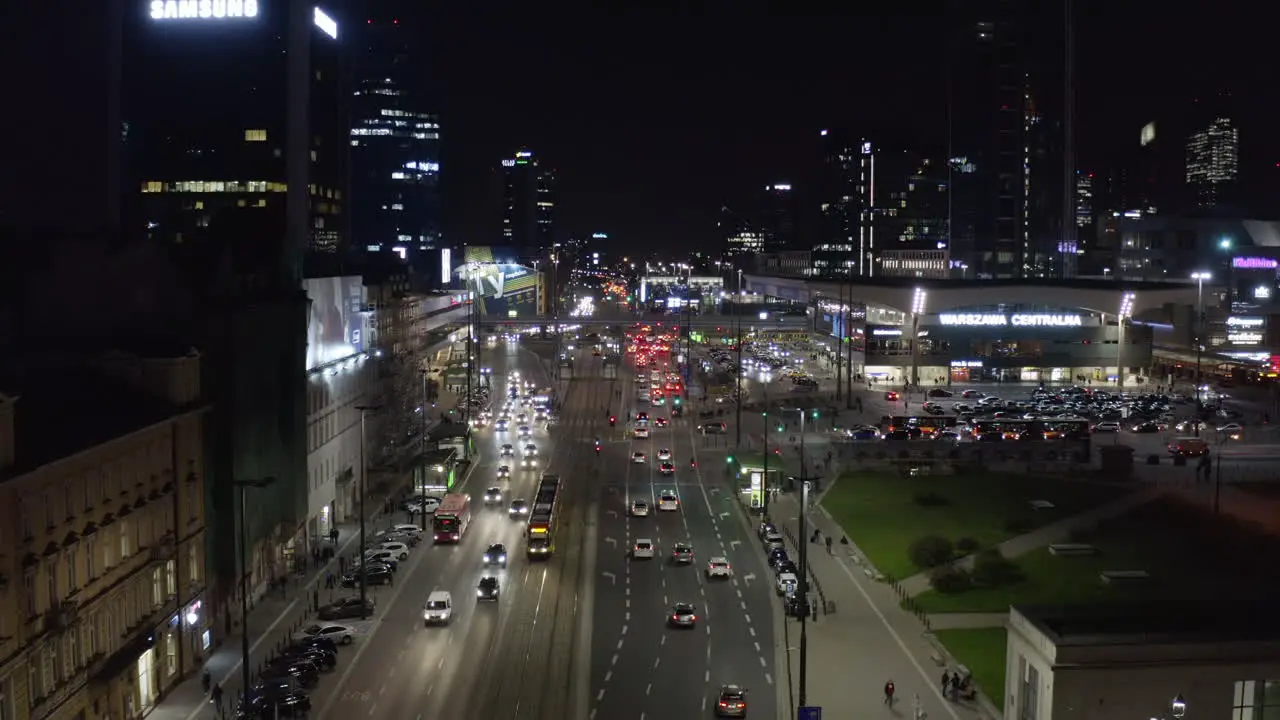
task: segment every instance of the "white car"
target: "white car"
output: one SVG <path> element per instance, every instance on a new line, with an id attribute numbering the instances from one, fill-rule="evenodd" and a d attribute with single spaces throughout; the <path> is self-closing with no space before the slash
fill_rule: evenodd
<path id="1" fill-rule="evenodd" d="M 417 536 L 421 536 L 423 531 L 418 525 L 407 523 L 399 523 L 392 526 L 387 532 L 392 533 L 402 533 Z"/>
<path id="2" fill-rule="evenodd" d="M 502 488 L 494 486 L 487 489 L 484 496 L 484 502 L 487 504 L 499 503 L 503 500 Z"/>
<path id="3" fill-rule="evenodd" d="M 531 443 L 524 445 L 523 452 L 526 457 L 535 457 L 538 453 L 536 445 Z"/>
<path id="4" fill-rule="evenodd" d="M 666 448 L 658 449 L 657 456 L 658 460 L 663 461 L 670 461 L 672 458 L 672 454 L 670 450 Z"/>
<path id="5" fill-rule="evenodd" d="M 705 571 L 705 575 L 708 580 L 717 578 L 726 579 L 732 578 L 733 574 L 732 567 L 726 557 L 720 556 L 710 558 Z"/>
<path id="6" fill-rule="evenodd" d="M 451 621 L 452 613 L 452 603 L 451 594 L 445 591 L 432 591 L 423 607 L 423 615 L 424 625 L 440 624 L 445 626 Z"/>
<path id="7" fill-rule="evenodd" d="M 1121 426 L 1119 422 L 1109 421 L 1104 421 L 1096 424 L 1093 429 L 1095 433 L 1117 433 L 1121 432 Z"/>
<path id="8" fill-rule="evenodd" d="M 375 548 L 367 551 L 364 555 L 365 562 L 376 562 L 383 563 L 389 566 L 393 572 L 397 569 L 398 563 L 400 560 L 399 554 L 393 551 L 380 548 Z"/>
<path id="9" fill-rule="evenodd" d="M 532 456 L 525 456 L 521 461 L 521 467 L 525 469 L 535 469 L 538 465 L 536 457 Z"/>
<path id="10" fill-rule="evenodd" d="M 640 439 L 646 439 L 650 437 L 650 429 L 646 426 L 639 426 L 634 429 L 633 434 L 635 438 Z"/>
<path id="11" fill-rule="evenodd" d="M 327 638 L 338 644 L 350 644 L 353 640 L 355 633 L 355 629 L 346 625 L 327 623 L 329 624 L 313 624 L 303 629 L 294 635 L 294 640 L 303 641 L 318 637 Z"/>
<path id="12" fill-rule="evenodd" d="M 658 511 L 679 511 L 679 501 L 676 495 L 672 492 L 665 492 L 661 494 L 658 503 Z"/>
<path id="13" fill-rule="evenodd" d="M 527 425 L 521 425 L 519 428 L 519 438 L 527 438 L 531 437 L 531 428 Z"/>
<path id="14" fill-rule="evenodd" d="M 644 464 L 647 459 L 645 453 L 641 452 L 635 452 L 632 456 L 632 463 L 637 464 Z"/>
<path id="15" fill-rule="evenodd" d="M 514 449 L 512 445 L 508 444 L 503 444 L 500 450 L 500 457 L 510 457 L 514 455 Z"/>
<path id="16" fill-rule="evenodd" d="M 652 540 L 645 538 L 640 538 L 636 540 L 632 550 L 632 557 L 636 559 L 653 559 L 655 556 L 655 548 Z"/>
<path id="17" fill-rule="evenodd" d="M 399 560 L 403 561 L 408 558 L 410 549 L 407 544 L 399 542 L 384 542 L 379 547 L 379 551 L 386 551 L 394 553 Z"/>
<path id="18" fill-rule="evenodd" d="M 798 579 L 794 573 L 787 572 L 778 574 L 776 584 L 776 591 L 779 596 L 789 596 L 795 593 L 798 586 Z"/>
<path id="19" fill-rule="evenodd" d="M 648 504 L 643 501 L 633 501 L 629 509 L 629 512 L 632 517 L 648 517 L 650 513 Z"/>

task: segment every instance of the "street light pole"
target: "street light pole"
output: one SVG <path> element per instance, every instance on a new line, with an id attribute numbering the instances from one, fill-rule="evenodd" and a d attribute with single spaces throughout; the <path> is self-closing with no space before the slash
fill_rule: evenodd
<path id="1" fill-rule="evenodd" d="M 736 319 L 737 368 L 735 373 L 736 387 L 736 447 L 741 451 L 742 441 L 742 347 L 743 343 L 741 302 L 743 297 L 742 288 L 742 280 L 743 270 L 737 269 L 738 281 L 737 298 L 734 304 Z"/>
<path id="2" fill-rule="evenodd" d="M 246 495 L 249 487 L 263 488 L 274 482 L 274 478 L 269 477 L 258 480 L 241 480 L 233 482 L 239 491 L 240 529 L 239 536 L 241 635 L 242 702 L 247 705 L 251 683 L 250 642 L 247 623 L 249 608 L 248 596 L 250 571 L 248 563 L 248 526 Z"/>
<path id="3" fill-rule="evenodd" d="M 1195 436 L 1200 436 L 1200 427 L 1203 410 L 1203 403 L 1201 387 L 1202 381 L 1202 367 L 1201 363 L 1204 340 L 1204 323 L 1205 319 L 1203 305 L 1203 281 L 1211 278 L 1211 274 L 1207 272 L 1194 272 L 1191 277 L 1197 281 L 1197 313 L 1195 339 L 1196 351 L 1195 391 L 1197 415 L 1195 423 Z"/>
<path id="4" fill-rule="evenodd" d="M 1131 316 L 1135 294 L 1127 291 L 1123 296 L 1118 316 L 1117 369 L 1117 391 L 1123 390 L 1124 382 L 1124 325 L 1127 318 Z"/>
<path id="5" fill-rule="evenodd" d="M 764 428 L 763 437 L 763 467 L 761 507 L 762 516 L 765 522 L 769 521 L 768 507 L 769 503 L 769 454 L 768 441 L 769 433 L 767 384 L 764 384 L 764 409 L 762 415 Z"/>
<path id="6" fill-rule="evenodd" d="M 367 574 L 365 565 L 366 539 L 366 518 L 365 501 L 367 490 L 366 430 L 366 417 L 369 412 L 375 412 L 381 408 L 375 405 L 363 405 L 355 407 L 360 413 L 360 475 L 358 489 L 359 500 L 358 504 L 359 522 L 359 555 L 360 559 L 358 572 L 362 619 L 367 618 Z"/>
<path id="7" fill-rule="evenodd" d="M 835 358 L 837 382 L 835 400 L 840 401 L 843 396 L 843 338 L 845 331 L 843 326 L 844 318 L 843 312 L 844 304 L 844 285 L 842 279 L 837 278 L 838 286 L 838 305 L 833 315 L 834 320 L 833 324 L 836 328 L 836 349 Z"/>
<path id="8" fill-rule="evenodd" d="M 799 515 L 799 536 L 797 540 L 800 547 L 800 580 L 797 592 L 804 605 L 800 613 L 800 643 L 798 703 L 800 708 L 807 707 L 807 616 L 810 609 L 808 588 L 809 582 L 809 567 L 807 561 L 808 548 L 807 525 L 808 501 L 810 483 L 806 478 L 802 483 L 801 507 Z"/>

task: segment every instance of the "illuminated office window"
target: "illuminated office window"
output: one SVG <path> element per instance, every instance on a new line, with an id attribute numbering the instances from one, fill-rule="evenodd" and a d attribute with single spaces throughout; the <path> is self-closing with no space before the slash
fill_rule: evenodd
<path id="1" fill-rule="evenodd" d="M 267 131 L 264 129 L 247 129 L 245 132 L 245 142 L 265 142 L 267 139 Z"/>

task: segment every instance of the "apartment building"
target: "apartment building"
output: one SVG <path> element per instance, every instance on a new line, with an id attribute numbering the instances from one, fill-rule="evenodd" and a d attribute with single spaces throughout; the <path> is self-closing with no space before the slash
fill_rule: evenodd
<path id="1" fill-rule="evenodd" d="M 0 719 L 140 718 L 169 690 L 199 668 L 212 640 L 205 593 L 203 413 L 200 388 L 200 358 L 192 353 L 175 357 L 149 358 L 119 355 L 86 367 L 55 368 L 43 362 L 38 371 L 0 375 Z"/>

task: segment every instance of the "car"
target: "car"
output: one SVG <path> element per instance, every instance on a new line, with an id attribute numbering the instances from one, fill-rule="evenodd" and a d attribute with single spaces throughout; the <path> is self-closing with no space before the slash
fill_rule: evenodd
<path id="1" fill-rule="evenodd" d="M 435 624 L 448 625 L 452 618 L 452 598 L 450 592 L 437 590 L 430 593 L 423 607 L 423 614 L 424 626 L 429 626 Z"/>
<path id="2" fill-rule="evenodd" d="M 494 426 L 496 431 L 505 432 L 509 430 L 509 420 L 504 418 L 497 421 Z"/>
<path id="3" fill-rule="evenodd" d="M 640 426 L 634 428 L 633 434 L 634 438 L 639 439 L 646 439 L 650 437 L 650 431 L 648 427 Z"/>
<path id="4" fill-rule="evenodd" d="M 500 487 L 495 486 L 487 489 L 484 496 L 484 502 L 487 504 L 491 504 L 500 503 L 504 497 Z"/>
<path id="5" fill-rule="evenodd" d="M 500 465 L 497 470 L 497 480 L 510 480 L 510 467 L 507 465 Z"/>
<path id="6" fill-rule="evenodd" d="M 1218 427 L 1216 432 L 1233 440 L 1239 440 L 1242 436 L 1244 429 L 1239 423 L 1229 423 Z"/>
<path id="7" fill-rule="evenodd" d="M 767 552 L 768 551 L 777 548 L 781 549 L 785 547 L 785 542 L 783 537 L 777 530 L 766 533 L 763 539 L 763 545 Z"/>
<path id="8" fill-rule="evenodd" d="M 363 555 L 365 562 L 374 563 L 381 563 L 387 566 L 394 572 L 398 569 L 398 563 L 400 560 L 399 553 L 395 551 L 378 548 L 368 550 Z"/>
<path id="9" fill-rule="evenodd" d="M 403 510 L 412 514 L 423 512 L 430 514 L 434 513 L 442 500 L 434 496 L 416 496 L 406 501 L 403 506 Z"/>
<path id="10" fill-rule="evenodd" d="M 320 671 L 318 667 L 309 660 L 295 657 L 279 657 L 265 667 L 260 676 L 266 680 L 291 678 L 300 688 L 312 688 L 318 683 Z"/>
<path id="11" fill-rule="evenodd" d="M 536 445 L 529 443 L 524 446 L 523 451 L 524 456 L 528 457 L 537 456 L 538 452 Z"/>
<path id="12" fill-rule="evenodd" d="M 773 523 L 766 521 L 761 521 L 757 528 L 757 534 L 762 543 L 766 536 L 772 533 L 777 534 L 777 528 Z"/>
<path id="13" fill-rule="evenodd" d="M 668 427 L 668 420 L 664 417 L 657 417 L 654 421 L 655 426 L 659 428 L 664 428 Z"/>
<path id="14" fill-rule="evenodd" d="M 647 457 L 645 453 L 641 452 L 634 452 L 632 456 L 632 463 L 637 464 L 642 464 L 647 461 Z"/>
<path id="15" fill-rule="evenodd" d="M 900 394 L 895 391 L 886 391 L 884 394 L 884 399 L 887 401 L 898 401 L 900 398 Z"/>
<path id="16" fill-rule="evenodd" d="M 673 491 L 665 491 L 659 496 L 658 507 L 659 511 L 679 511 L 679 500 Z"/>
<path id="17" fill-rule="evenodd" d="M 725 685 L 720 688 L 717 698 L 715 709 L 716 717 L 727 718 L 739 718 L 747 716 L 746 690 L 736 685 Z"/>
<path id="18" fill-rule="evenodd" d="M 313 637 L 326 637 L 341 645 L 346 645 L 352 642 L 356 633 L 355 629 L 350 626 L 333 623 L 311 624 L 294 635 L 294 640 L 301 640 Z"/>
<path id="19" fill-rule="evenodd" d="M 729 579 L 733 577 L 733 570 L 731 565 L 727 558 L 722 556 L 716 556 L 709 559 L 705 572 L 705 576 L 707 580 L 716 579 Z"/>
<path id="20" fill-rule="evenodd" d="M 529 507 L 527 501 L 521 498 L 514 499 L 510 502 L 508 512 L 510 517 L 515 518 L 527 516 L 529 512 Z"/>
<path id="21" fill-rule="evenodd" d="M 696 626 L 697 616 L 696 609 L 693 605 L 688 603 L 678 602 L 673 605 L 669 614 L 668 623 L 670 627 L 687 628 L 692 628 Z"/>
<path id="22" fill-rule="evenodd" d="M 396 558 L 400 561 L 407 560 L 411 548 L 406 543 L 395 541 L 383 541 L 379 547 L 379 551 L 387 551 L 395 553 Z"/>
<path id="23" fill-rule="evenodd" d="M 521 467 L 524 469 L 535 469 L 539 465 L 536 456 L 530 456 L 526 455 L 521 460 Z"/>
<path id="24" fill-rule="evenodd" d="M 685 565 L 692 564 L 695 559 L 693 546 L 686 542 L 676 542 L 673 546 L 671 558 L 672 563 L 680 565 Z"/>
<path id="25" fill-rule="evenodd" d="M 410 523 L 397 523 L 387 530 L 388 534 L 392 534 L 409 535 L 420 539 L 422 535 L 423 531 L 418 525 Z"/>
<path id="26" fill-rule="evenodd" d="M 322 620 L 338 620 L 350 618 L 362 618 L 373 614 L 375 606 L 374 598 L 367 598 L 363 603 L 359 597 L 352 596 L 340 599 L 320 608 L 317 613 L 318 618 Z"/>
<path id="27" fill-rule="evenodd" d="M 312 636 L 304 639 L 294 641 L 288 648 L 317 649 L 336 654 L 337 650 L 337 645 L 332 638 L 328 638 L 316 636 Z"/>
<path id="28" fill-rule="evenodd" d="M 500 457 L 514 457 L 514 447 L 510 444 L 503 444 L 500 449 Z"/>
<path id="29" fill-rule="evenodd" d="M 483 563 L 484 567 L 493 566 L 507 567 L 508 558 L 506 546 L 500 543 L 490 544 L 483 556 Z"/>
<path id="30" fill-rule="evenodd" d="M 645 538 L 640 538 L 635 541 L 632 551 L 632 557 L 636 559 L 653 559 L 655 555 L 655 548 L 652 540 Z"/>
<path id="31" fill-rule="evenodd" d="M 336 666 L 337 657 L 335 649 L 326 649 L 319 647 L 295 643 L 284 648 L 281 652 L 279 658 L 293 658 L 310 662 L 320 671 L 332 671 Z"/>
<path id="32" fill-rule="evenodd" d="M 499 600 L 500 588 L 498 578 L 491 576 L 485 576 L 480 579 L 477 586 L 477 602 L 495 602 Z"/>
<path id="33" fill-rule="evenodd" d="M 1105 422 L 1100 422 L 1093 426 L 1093 432 L 1098 433 L 1117 433 L 1121 432 L 1121 426 L 1119 422 L 1111 421 L 1103 421 Z"/>
<path id="34" fill-rule="evenodd" d="M 636 423 L 646 423 L 650 420 L 647 412 L 638 412 L 636 415 Z"/>
<path id="35" fill-rule="evenodd" d="M 780 596 L 790 596 L 796 592 L 799 583 L 797 575 L 792 573 L 782 573 L 777 576 L 776 583 L 776 593 Z"/>
<path id="36" fill-rule="evenodd" d="M 657 456 L 658 460 L 663 461 L 672 461 L 672 454 L 670 450 L 666 448 L 658 449 Z"/>
<path id="37" fill-rule="evenodd" d="M 664 476 L 670 476 L 674 475 L 675 471 L 674 465 L 669 462 L 663 462 L 658 467 L 660 474 Z"/>
<path id="38" fill-rule="evenodd" d="M 650 513 L 649 505 L 645 501 L 637 500 L 632 502 L 629 508 L 629 514 L 633 517 L 648 517 Z"/>
<path id="39" fill-rule="evenodd" d="M 790 562 L 790 558 L 785 549 L 777 548 L 768 551 L 767 559 L 769 566 L 775 568 L 780 564 L 786 562 Z"/>
<path id="40" fill-rule="evenodd" d="M 363 567 L 357 567 L 342 577 L 340 584 L 344 588 L 353 588 L 358 586 L 362 576 L 367 586 L 373 586 L 391 584 L 393 577 L 393 572 L 390 567 L 380 563 L 372 563 Z"/>
<path id="41" fill-rule="evenodd" d="M 304 692 L 295 690 L 260 694 L 251 693 L 247 701 L 236 708 L 235 713 L 236 720 L 274 720 L 278 718 L 304 718 L 308 716 L 312 707 L 310 697 Z"/>
<path id="42" fill-rule="evenodd" d="M 518 435 L 521 439 L 525 439 L 531 437 L 531 430 L 530 426 L 526 425 L 521 425 L 518 430 Z"/>
<path id="43" fill-rule="evenodd" d="M 785 573 L 798 574 L 798 569 L 795 563 L 789 559 L 782 559 L 772 564 L 772 566 L 775 572 L 775 576 L 780 575 Z"/>

